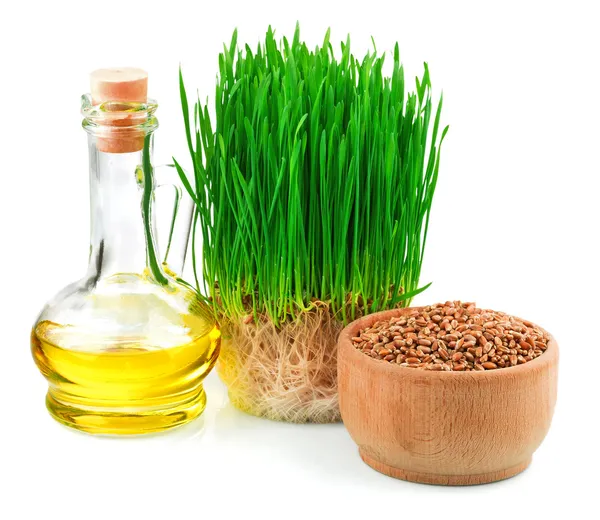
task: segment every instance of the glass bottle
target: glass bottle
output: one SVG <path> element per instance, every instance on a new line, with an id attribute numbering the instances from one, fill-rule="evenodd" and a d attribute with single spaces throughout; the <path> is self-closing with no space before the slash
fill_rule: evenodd
<path id="1" fill-rule="evenodd" d="M 152 167 L 153 133 L 158 124 L 154 114 L 157 106 L 152 100 L 142 103 L 111 101 L 95 104 L 89 94 L 82 97 L 83 128 L 88 132 L 91 205 L 91 243 L 88 269 L 85 277 L 61 290 L 42 310 L 33 327 L 31 338 L 32 355 L 49 385 L 46 404 L 51 415 L 61 423 L 88 432 L 114 434 L 133 434 L 159 431 L 189 422 L 204 410 L 206 399 L 201 382 L 215 364 L 219 349 L 220 334 L 208 307 L 191 287 L 177 276 L 182 272 L 191 224 L 192 205 L 182 193 L 176 171 L 171 167 Z M 153 213 L 154 189 L 162 185 L 175 185 L 177 196 L 164 263 L 159 260 Z"/>

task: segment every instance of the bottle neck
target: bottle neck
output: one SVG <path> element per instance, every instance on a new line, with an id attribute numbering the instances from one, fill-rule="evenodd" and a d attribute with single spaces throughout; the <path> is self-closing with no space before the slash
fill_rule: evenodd
<path id="1" fill-rule="evenodd" d="M 143 163 L 142 150 L 123 153 L 102 152 L 103 146 L 98 146 L 98 137 L 89 134 L 90 189 L 91 207 L 91 244 L 88 277 L 97 280 L 117 274 L 129 273 L 142 274 L 147 266 L 148 247 L 146 239 L 147 235 L 144 223 L 142 207 L 144 188 Z M 154 219 L 151 213 L 149 219 L 152 244 L 160 257 L 153 238 L 156 234 Z M 152 151 L 152 137 L 150 137 L 150 154 Z"/>

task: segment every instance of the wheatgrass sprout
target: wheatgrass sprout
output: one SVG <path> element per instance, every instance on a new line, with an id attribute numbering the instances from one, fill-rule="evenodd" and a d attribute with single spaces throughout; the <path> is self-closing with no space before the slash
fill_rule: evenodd
<path id="1" fill-rule="evenodd" d="M 178 163 L 176 167 L 197 207 L 195 223 L 203 237 L 200 263 L 193 244 L 194 273 L 199 290 L 209 298 L 231 341 L 224 341 L 220 372 L 236 405 L 259 415 L 290 420 L 330 420 L 338 418 L 335 372 L 335 343 L 342 325 L 364 314 L 409 304 L 412 297 L 427 287 L 418 287 L 431 206 L 439 171 L 440 147 L 448 128 L 440 129 L 441 99 L 434 109 L 427 64 L 414 92 L 408 92 L 396 43 L 390 78 L 383 74 L 385 56 L 370 51 L 361 61 L 351 53 L 349 36 L 337 59 L 328 31 L 321 46 L 309 51 L 297 26 L 292 42 L 284 37 L 279 44 L 271 27 L 257 50 L 237 46 L 237 30 L 220 55 L 213 122 L 207 105 L 196 100 L 191 113 L 181 71 L 180 88 L 185 127 L 194 176 L 188 180 Z M 318 330 L 322 338 L 310 345 Z M 314 405 L 321 398 L 325 405 Z"/>

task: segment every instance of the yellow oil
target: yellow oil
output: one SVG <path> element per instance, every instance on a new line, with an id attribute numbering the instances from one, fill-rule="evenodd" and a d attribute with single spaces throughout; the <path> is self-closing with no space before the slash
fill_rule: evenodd
<path id="1" fill-rule="evenodd" d="M 61 325 L 48 321 L 41 321 L 34 327 L 31 338 L 32 352 L 37 365 L 49 383 L 47 407 L 53 417 L 63 424 L 93 433 L 117 434 L 136 434 L 160 431 L 188 422 L 203 412 L 207 400 L 201 382 L 216 362 L 220 341 L 220 332 L 215 326 L 190 328 L 203 332 L 180 344 L 169 344 L 164 337 L 111 337 L 110 341 L 81 331 L 76 327 Z M 186 321 L 203 319 L 187 315 Z"/>

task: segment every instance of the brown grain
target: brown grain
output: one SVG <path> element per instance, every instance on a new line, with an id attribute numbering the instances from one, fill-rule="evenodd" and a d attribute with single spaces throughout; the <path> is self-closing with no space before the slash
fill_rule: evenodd
<path id="1" fill-rule="evenodd" d="M 542 355 L 546 350 L 549 338 L 548 333 L 529 322 L 500 312 L 479 309 L 474 303 L 448 302 L 413 310 L 408 315 L 378 322 L 352 339 L 354 346 L 368 356 L 405 367 L 429 370 L 462 372 L 492 370 L 513 367 L 526 363 Z"/>

